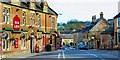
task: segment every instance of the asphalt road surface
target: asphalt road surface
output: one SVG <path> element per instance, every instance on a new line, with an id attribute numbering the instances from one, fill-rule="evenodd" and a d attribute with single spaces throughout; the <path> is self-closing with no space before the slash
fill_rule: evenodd
<path id="1" fill-rule="evenodd" d="M 115 50 L 60 50 L 56 52 L 52 52 L 47 54 L 42 54 L 29 57 L 25 59 L 19 59 L 22 60 L 31 60 L 29 59 L 33 60 L 120 60 L 120 59 L 119 59 L 120 55 L 119 51 Z"/>

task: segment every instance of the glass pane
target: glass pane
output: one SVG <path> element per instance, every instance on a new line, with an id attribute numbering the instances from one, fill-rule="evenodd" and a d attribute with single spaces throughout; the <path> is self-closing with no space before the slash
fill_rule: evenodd
<path id="1" fill-rule="evenodd" d="M 4 13 L 7 14 L 7 9 L 8 8 L 4 7 Z"/>
<path id="2" fill-rule="evenodd" d="M 6 22 L 7 18 L 6 14 L 4 14 L 4 22 Z"/>
<path id="3" fill-rule="evenodd" d="M 120 18 L 118 18 L 118 26 L 120 26 Z"/>
<path id="4" fill-rule="evenodd" d="M 26 19 L 27 18 L 23 17 L 22 24 L 26 24 Z"/>
<path id="5" fill-rule="evenodd" d="M 8 15 L 7 18 L 7 22 L 10 23 L 10 15 Z"/>
<path id="6" fill-rule="evenodd" d="M 24 23 L 26 26 L 26 18 L 24 16 Z"/>
<path id="7" fill-rule="evenodd" d="M 38 15 L 38 25 L 40 28 L 41 24 L 40 19 L 40 15 Z"/>
<path id="8" fill-rule="evenodd" d="M 24 41 L 24 48 L 25 46 L 25 39 Z"/>
<path id="9" fill-rule="evenodd" d="M 7 46 L 9 45 L 7 40 L 6 42 L 6 49 L 10 48 Z"/>
<path id="10" fill-rule="evenodd" d="M 26 12 L 24 10 L 23 12 L 23 16 L 26 16 Z"/>
<path id="11" fill-rule="evenodd" d="M 8 14 L 10 14 L 10 8 L 8 8 L 7 11 Z"/>
<path id="12" fill-rule="evenodd" d="M 5 39 L 2 44 L 3 45 L 3 49 L 5 49 Z"/>
<path id="13" fill-rule="evenodd" d="M 120 43 L 120 32 L 118 35 L 118 40 L 119 38 L 118 42 Z"/>

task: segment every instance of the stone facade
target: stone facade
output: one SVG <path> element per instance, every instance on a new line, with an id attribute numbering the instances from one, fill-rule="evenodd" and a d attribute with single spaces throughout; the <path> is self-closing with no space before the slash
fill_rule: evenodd
<path id="1" fill-rule="evenodd" d="M 26 50 L 27 51 L 31 51 L 31 49 L 34 53 L 35 50 L 35 48 L 38 44 L 39 48 L 39 51 L 43 51 L 45 50 L 45 46 L 48 44 L 50 44 L 50 39 L 52 39 L 52 48 L 54 48 L 55 50 L 56 46 L 55 48 L 56 42 L 55 44 L 57 33 L 57 16 L 58 16 L 56 12 L 49 7 L 46 1 L 42 2 L 37 6 L 36 7 L 37 3 L 29 2 L 24 2 L 25 5 L 26 3 L 27 8 L 22 6 L 23 3 L 21 2 L 13 3 L 12 1 L 11 3 L 7 2 L 0 2 L 0 9 L 1 7 L 0 13 L 3 13 L 1 14 L 0 15 L 0 35 L 1 41 L 0 39 L 0 44 L 2 43 L 2 45 L 0 45 L 0 49 L 1 48 L 2 48 L 3 54 L 8 53 L 14 52 L 18 52 Z M 19 30 L 15 30 L 13 27 L 14 23 L 13 21 L 15 16 L 19 16 L 18 17 L 20 20 L 20 28 Z M 53 36 L 56 38 L 51 37 L 49 36 Z M 39 10 L 40 8 L 41 10 L 41 11 Z M 44 7 L 45 6 L 47 7 Z M 45 10 L 47 11 L 44 11 Z M 16 46 L 18 47 L 15 47 Z"/>
<path id="2" fill-rule="evenodd" d="M 120 13 L 114 17 L 114 48 L 120 48 Z"/>

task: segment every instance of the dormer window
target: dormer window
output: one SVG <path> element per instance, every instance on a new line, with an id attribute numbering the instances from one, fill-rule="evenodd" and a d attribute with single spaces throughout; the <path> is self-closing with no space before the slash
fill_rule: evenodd
<path id="1" fill-rule="evenodd" d="M 32 9 L 36 9 L 35 0 L 31 0 L 30 5 L 31 10 Z"/>
<path id="2" fill-rule="evenodd" d="M 43 12 L 48 12 L 48 6 L 46 2 L 44 3 Z"/>
<path id="3" fill-rule="evenodd" d="M 20 0 L 11 0 L 12 2 L 12 4 L 20 6 Z"/>

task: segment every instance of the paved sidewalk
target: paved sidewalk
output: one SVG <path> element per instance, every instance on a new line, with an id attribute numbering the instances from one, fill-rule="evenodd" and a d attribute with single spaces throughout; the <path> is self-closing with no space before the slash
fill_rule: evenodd
<path id="1" fill-rule="evenodd" d="M 46 52 L 34 53 L 32 53 L 28 52 L 30 51 L 27 52 L 15 53 L 7 55 L 4 55 L 3 59 L 4 58 L 25 58 L 29 57 L 34 56 L 45 54 L 54 53 L 55 52 L 59 52 L 60 50 L 56 51 L 54 51 Z"/>

